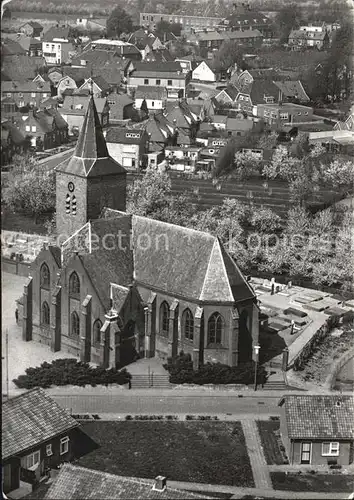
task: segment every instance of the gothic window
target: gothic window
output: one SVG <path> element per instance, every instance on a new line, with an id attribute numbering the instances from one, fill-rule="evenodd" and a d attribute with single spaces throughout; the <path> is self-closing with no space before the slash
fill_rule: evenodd
<path id="1" fill-rule="evenodd" d="M 73 195 L 71 201 L 72 214 L 75 215 L 76 215 L 76 199 L 75 195 Z"/>
<path id="2" fill-rule="evenodd" d="M 193 340 L 194 326 L 194 320 L 192 312 L 188 309 L 187 309 L 183 312 L 182 321 L 184 336 L 185 338 L 192 341 Z"/>
<path id="3" fill-rule="evenodd" d="M 221 315 L 217 312 L 214 312 L 210 317 L 208 323 L 208 344 L 221 344 L 222 342 L 222 337 L 224 326 L 224 321 Z"/>
<path id="4" fill-rule="evenodd" d="M 50 309 L 48 303 L 45 301 L 44 301 L 41 308 L 41 324 L 44 325 L 49 325 L 50 323 Z"/>
<path id="5" fill-rule="evenodd" d="M 102 322 L 98 319 L 94 322 L 93 327 L 93 341 L 95 345 L 100 344 L 101 338 L 101 334 Z"/>
<path id="6" fill-rule="evenodd" d="M 78 296 L 80 293 L 80 283 L 79 278 L 76 272 L 75 271 L 70 275 L 69 282 L 69 294 L 72 296 Z"/>
<path id="7" fill-rule="evenodd" d="M 49 289 L 50 285 L 50 273 L 47 264 L 43 263 L 40 270 L 40 285 L 42 288 Z"/>
<path id="8" fill-rule="evenodd" d="M 70 318 L 70 332 L 72 336 L 79 336 L 80 326 L 80 322 L 79 317 L 76 311 L 73 311 Z"/>
<path id="9" fill-rule="evenodd" d="M 71 212 L 71 197 L 68 193 L 66 196 L 66 214 L 70 214 Z"/>
<path id="10" fill-rule="evenodd" d="M 168 336 L 169 328 L 169 305 L 165 301 L 161 304 L 160 309 L 160 333 L 165 336 Z"/>

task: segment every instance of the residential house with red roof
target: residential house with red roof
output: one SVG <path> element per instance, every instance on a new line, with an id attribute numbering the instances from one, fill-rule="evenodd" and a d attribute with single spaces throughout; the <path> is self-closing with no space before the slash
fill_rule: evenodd
<path id="1" fill-rule="evenodd" d="M 64 462 L 71 460 L 74 456 L 74 448 L 77 437 L 75 432 L 79 426 L 78 422 L 64 409 L 59 405 L 42 389 L 36 388 L 2 402 L 2 448 L 3 492 L 6 494 L 14 492 L 20 488 L 20 482 L 27 483 L 29 492 L 39 483 L 41 479 L 48 475 L 48 468 L 54 468 Z"/>
<path id="2" fill-rule="evenodd" d="M 109 83 L 105 80 L 103 76 L 97 75 L 86 79 L 84 83 L 80 86 L 78 90 L 79 92 L 85 90 L 89 91 L 91 93 L 96 97 L 106 97 L 110 93 L 111 89 Z"/>
<path id="3" fill-rule="evenodd" d="M 69 135 L 78 135 L 82 127 L 90 99 L 90 95 L 66 95 L 62 107 L 60 107 L 60 113 L 68 125 L 68 131 Z M 109 107 L 107 98 L 99 98 L 95 98 L 95 103 L 100 122 L 103 127 L 109 126 Z"/>
<path id="4" fill-rule="evenodd" d="M 195 66 L 192 71 L 192 80 L 195 80 L 205 82 L 215 82 L 216 80 L 216 74 L 207 62 L 203 60 L 203 61 L 200 62 L 193 65 Z"/>
<path id="5" fill-rule="evenodd" d="M 30 140 L 31 147 L 41 150 L 51 149 L 56 146 L 66 143 L 68 139 L 68 124 L 58 110 L 51 107 L 51 108 L 39 110 L 29 110 L 28 114 L 22 115 L 21 119 L 16 121 L 16 125 L 24 136 Z"/>
<path id="6" fill-rule="evenodd" d="M 280 402 L 282 409 L 281 425 L 280 430 L 290 464 L 299 465 L 339 465 L 346 466 L 353 463 L 354 429 L 354 397 L 349 395 L 338 395 L 285 395 Z"/>
<path id="7" fill-rule="evenodd" d="M 42 38 L 42 52 L 47 64 L 50 65 L 59 65 L 62 63 L 66 63 L 70 62 L 71 58 L 74 54 L 75 50 L 73 45 L 69 39 L 69 27 L 56 27 L 54 26 L 45 32 Z"/>
<path id="8" fill-rule="evenodd" d="M 30 277 L 26 283 L 22 301 L 27 314 L 22 321 L 23 341 L 41 341 L 55 351 L 69 351 L 84 361 L 96 363 L 106 368 L 126 365 L 138 356 L 145 357 L 159 356 L 164 359 L 181 351 L 192 354 L 195 369 L 204 362 L 219 362 L 234 366 L 252 358 L 252 346 L 258 342 L 259 311 L 254 291 L 234 260 L 229 256 L 218 238 L 206 233 L 136 215 L 126 213 L 127 170 L 110 157 L 94 101 L 91 96 L 82 128 L 73 156 L 66 159 L 56 167 L 56 223 L 58 234 L 69 235 L 61 246 L 44 247 L 31 266 Z M 160 134 L 165 130 L 167 140 L 167 119 L 160 113 L 149 118 L 150 123 L 159 123 Z M 174 130 L 172 126 L 169 132 L 171 139 Z"/>
<path id="9" fill-rule="evenodd" d="M 108 130 L 106 137 L 106 141 L 109 154 L 116 161 L 129 171 L 139 171 L 140 167 L 146 164 L 146 155 L 148 151 L 148 147 L 149 137 L 144 128 L 138 129 L 139 128 L 115 127 Z"/>
<path id="10" fill-rule="evenodd" d="M 166 105 L 167 99 L 167 92 L 166 88 L 158 86 L 138 86 L 134 92 L 135 106 L 137 109 L 141 109 L 144 101 L 145 101 L 148 110 L 152 112 L 160 111 L 164 109 Z"/>
<path id="11" fill-rule="evenodd" d="M 19 27 L 18 31 L 27 35 L 27 36 L 34 37 L 32 38 L 40 37 L 43 31 L 43 26 L 39 23 L 35 21 L 29 21 Z"/>

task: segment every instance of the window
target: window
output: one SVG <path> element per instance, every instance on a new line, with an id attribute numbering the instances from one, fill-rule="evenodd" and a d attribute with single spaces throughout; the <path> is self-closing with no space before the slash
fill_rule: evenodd
<path id="1" fill-rule="evenodd" d="M 32 126 L 31 129 L 32 132 L 36 132 L 36 126 Z"/>
<path id="2" fill-rule="evenodd" d="M 31 95 L 32 98 L 36 97 L 36 93 L 34 92 L 32 92 Z"/>
<path id="3" fill-rule="evenodd" d="M 60 455 L 62 455 L 68 452 L 69 448 L 69 437 L 67 436 L 60 439 Z"/>
<path id="4" fill-rule="evenodd" d="M 322 443 L 322 456 L 339 456 L 339 442 L 328 442 L 326 443 Z"/>
<path id="5" fill-rule="evenodd" d="M 94 322 L 93 327 L 93 341 L 95 345 L 100 344 L 101 338 L 101 334 L 102 322 L 98 319 Z"/>
<path id="6" fill-rule="evenodd" d="M 224 325 L 224 321 L 221 315 L 217 312 L 214 312 L 210 317 L 208 323 L 208 344 L 221 344 L 222 342 L 222 337 Z"/>
<path id="7" fill-rule="evenodd" d="M 168 336 L 169 328 L 169 306 L 167 302 L 163 302 L 160 307 L 160 333 L 166 336 Z"/>
<path id="8" fill-rule="evenodd" d="M 47 264 L 43 263 L 40 270 L 40 285 L 42 288 L 46 288 L 49 289 L 50 285 L 50 273 Z"/>
<path id="9" fill-rule="evenodd" d="M 46 444 L 46 455 L 48 456 L 52 456 L 53 454 L 52 448 L 52 444 L 48 444 L 47 446 Z"/>
<path id="10" fill-rule="evenodd" d="M 10 98 L 12 97 L 12 94 L 11 93 L 7 93 L 6 96 Z"/>
<path id="11" fill-rule="evenodd" d="M 21 466 L 26 469 L 32 469 L 39 465 L 40 461 L 40 451 L 37 451 L 21 459 Z"/>
<path id="12" fill-rule="evenodd" d="M 160 79 L 156 79 L 156 85 L 160 85 L 161 84 L 161 80 Z"/>
<path id="13" fill-rule="evenodd" d="M 45 301 L 44 301 L 41 308 L 41 324 L 44 325 L 49 325 L 50 323 L 50 309 L 48 303 Z"/>
<path id="14" fill-rule="evenodd" d="M 46 98 L 47 97 L 47 93 L 43 93 L 43 98 Z"/>
<path id="15" fill-rule="evenodd" d="M 72 295 L 79 295 L 80 293 L 80 283 L 79 278 L 76 272 L 75 271 L 70 275 L 69 284 L 69 294 Z"/>
<path id="16" fill-rule="evenodd" d="M 183 329 L 185 338 L 192 341 L 193 340 L 194 326 L 194 320 L 192 312 L 188 309 L 186 309 L 183 314 L 182 319 Z"/>
<path id="17" fill-rule="evenodd" d="M 154 101 L 151 101 L 151 106 L 154 107 Z"/>
<path id="18" fill-rule="evenodd" d="M 74 311 L 71 315 L 70 327 L 70 331 L 72 336 L 79 336 L 80 326 L 79 316 L 78 315 L 76 311 Z"/>
<path id="19" fill-rule="evenodd" d="M 23 98 L 23 93 L 21 92 L 19 92 L 19 97 L 22 98 Z"/>
<path id="20" fill-rule="evenodd" d="M 144 79 L 144 85 L 148 85 L 149 83 L 149 79 Z"/>
<path id="21" fill-rule="evenodd" d="M 30 132 L 30 127 L 31 126 L 27 125 L 25 127 L 26 132 Z"/>
<path id="22" fill-rule="evenodd" d="M 172 80 L 170 79 L 167 80 L 167 85 L 170 86 L 172 86 Z"/>

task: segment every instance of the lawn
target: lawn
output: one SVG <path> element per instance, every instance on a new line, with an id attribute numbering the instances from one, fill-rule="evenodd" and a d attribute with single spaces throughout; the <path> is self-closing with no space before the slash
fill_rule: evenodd
<path id="1" fill-rule="evenodd" d="M 98 422 L 83 423 L 81 430 L 98 445 L 96 449 L 79 459 L 78 465 L 115 474 L 147 478 L 153 478 L 159 475 L 166 476 L 169 480 L 254 487 L 252 471 L 240 422 L 184 422 L 152 421 Z"/>
<path id="2" fill-rule="evenodd" d="M 260 420 L 262 421 L 257 421 L 257 425 L 260 436 L 264 454 L 266 461 L 268 465 L 284 465 L 284 457 L 282 452 L 280 448 L 280 444 L 279 429 L 280 425 L 279 421 L 274 420 L 270 420 L 266 421 Z"/>
<path id="3" fill-rule="evenodd" d="M 353 475 L 327 474 L 316 474 L 310 475 L 290 473 L 286 475 L 284 472 L 270 472 L 271 478 L 274 489 L 286 491 L 301 491 L 332 492 L 343 492 L 350 493 L 353 491 L 354 477 Z"/>

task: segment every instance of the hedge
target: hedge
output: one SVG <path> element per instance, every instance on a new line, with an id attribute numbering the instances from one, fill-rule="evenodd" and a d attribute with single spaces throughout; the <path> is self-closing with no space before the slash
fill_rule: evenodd
<path id="1" fill-rule="evenodd" d="M 170 383 L 177 384 L 195 384 L 199 385 L 210 384 L 222 385 L 227 384 L 244 384 L 248 385 L 254 383 L 255 363 L 252 361 L 233 367 L 219 363 L 208 363 L 203 365 L 197 370 L 193 370 L 193 363 L 190 354 L 186 354 L 182 351 L 177 357 L 173 359 L 169 357 L 166 364 L 163 365 L 170 375 L 169 379 Z M 263 366 L 258 366 L 257 373 L 257 384 L 264 384 L 266 379 L 266 371 Z"/>
<path id="2" fill-rule="evenodd" d="M 131 374 L 124 368 L 120 370 L 112 368 L 107 370 L 101 367 L 92 367 L 87 363 L 70 358 L 54 360 L 52 363 L 44 362 L 38 367 L 26 369 L 26 373 L 13 380 L 18 388 L 30 389 L 36 387 L 48 388 L 51 386 L 60 386 L 71 385 L 82 386 L 91 385 L 91 386 L 115 384 L 122 385 L 127 384 L 131 378 Z"/>

